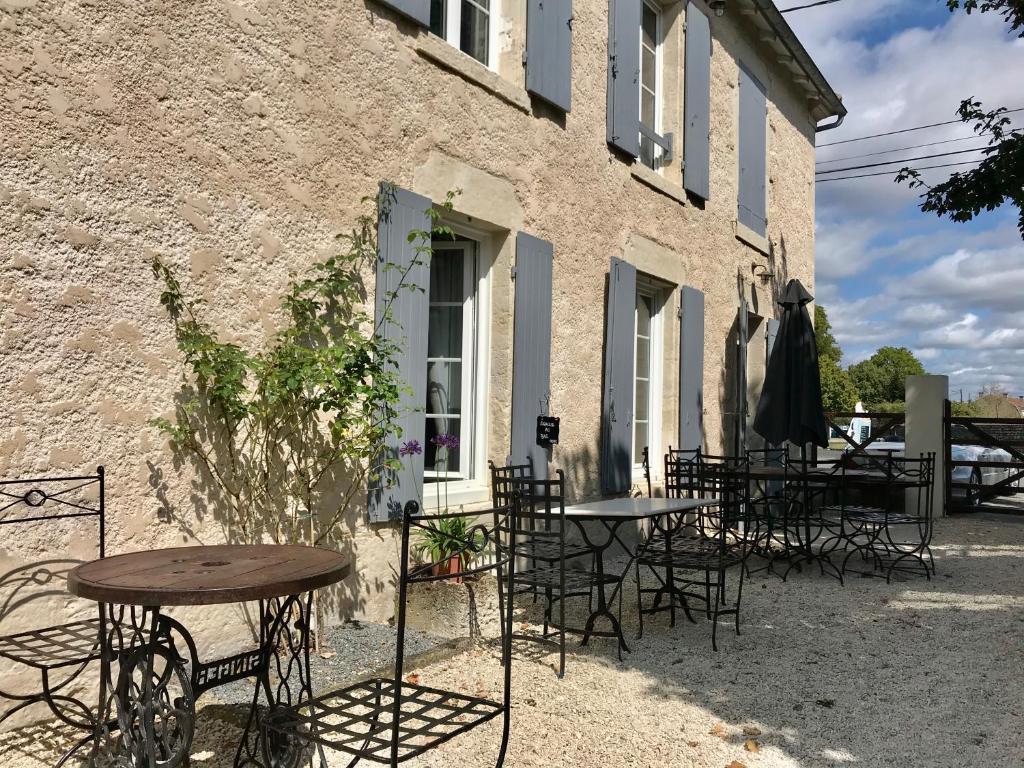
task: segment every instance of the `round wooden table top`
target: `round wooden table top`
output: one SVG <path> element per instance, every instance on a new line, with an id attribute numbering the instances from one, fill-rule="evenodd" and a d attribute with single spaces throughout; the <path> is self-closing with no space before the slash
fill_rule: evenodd
<path id="1" fill-rule="evenodd" d="M 273 598 L 303 593 L 341 581 L 350 573 L 349 559 L 337 552 L 321 548 L 297 545 L 212 545 L 139 551 L 95 560 L 76 567 L 68 576 L 67 588 L 73 595 L 103 603 L 151 606 L 211 605 Z"/>

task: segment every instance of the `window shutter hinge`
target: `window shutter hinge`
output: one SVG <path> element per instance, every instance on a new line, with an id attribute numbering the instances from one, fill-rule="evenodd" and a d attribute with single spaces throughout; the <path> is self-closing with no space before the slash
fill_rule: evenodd
<path id="1" fill-rule="evenodd" d="M 512 281 L 515 281 L 517 274 L 517 270 L 516 266 L 513 265 L 510 269 L 510 277 Z"/>
<path id="2" fill-rule="evenodd" d="M 522 63 L 525 67 L 527 63 L 528 51 L 525 47 L 522 56 Z"/>

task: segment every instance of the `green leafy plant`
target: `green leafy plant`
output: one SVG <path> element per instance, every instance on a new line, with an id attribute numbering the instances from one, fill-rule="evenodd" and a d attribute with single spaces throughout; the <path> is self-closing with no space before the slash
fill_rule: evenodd
<path id="1" fill-rule="evenodd" d="M 184 363 L 182 387 L 176 399 L 174 418 L 156 418 L 149 422 L 170 439 L 175 449 L 195 461 L 212 485 L 209 490 L 221 508 L 229 541 L 319 542 L 344 533 L 342 525 L 357 499 L 361 502 L 369 481 L 398 466 L 398 457 L 385 457 L 382 447 L 388 435 L 398 434 L 399 401 L 404 388 L 392 365 L 400 345 L 378 333 L 368 309 L 362 276 L 377 260 L 376 220 L 387 215 L 394 189 L 383 184 L 380 196 L 363 200 L 365 205 L 373 204 L 373 212 L 360 216 L 354 229 L 338 237 L 339 253 L 294 276 L 280 302 L 281 328 L 255 352 L 223 340 L 204 316 L 204 300 L 188 297 L 174 271 L 159 256 L 152 260 L 153 275 L 164 284 L 159 298 L 173 324 L 176 343 Z M 430 259 L 432 231 L 413 231 L 409 236 L 417 255 L 382 301 L 378 323 L 390 321 L 392 304 L 401 290 L 423 290 L 404 280 L 411 267 Z M 451 193 L 442 208 L 451 208 Z M 384 264 L 383 269 L 400 269 L 394 264 Z"/>
<path id="2" fill-rule="evenodd" d="M 419 531 L 417 543 L 413 546 L 415 554 L 427 563 L 443 564 L 458 554 L 460 568 L 467 569 L 481 552 L 484 543 L 482 534 L 478 531 L 473 531 L 468 518 L 460 516 L 448 516 L 440 519 Z"/>

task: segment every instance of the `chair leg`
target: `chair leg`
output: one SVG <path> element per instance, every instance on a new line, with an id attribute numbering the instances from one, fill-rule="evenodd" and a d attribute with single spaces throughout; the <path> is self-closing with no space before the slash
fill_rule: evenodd
<path id="1" fill-rule="evenodd" d="M 635 561 L 635 571 L 637 590 L 638 629 L 638 639 L 642 638 L 643 634 L 643 614 L 642 595 L 640 575 L 640 570 L 639 557 Z"/>
<path id="2" fill-rule="evenodd" d="M 508 661 L 506 650 L 507 646 L 505 639 L 505 622 L 503 618 L 504 614 L 504 603 L 503 580 L 502 569 L 499 564 L 496 570 L 497 576 L 497 587 L 499 603 L 499 620 L 502 644 L 501 665 L 504 666 Z"/>
<path id="3" fill-rule="evenodd" d="M 744 578 L 743 577 L 743 571 L 741 567 L 740 574 L 735 605 L 735 629 L 738 637 L 740 634 L 740 612 Z"/>

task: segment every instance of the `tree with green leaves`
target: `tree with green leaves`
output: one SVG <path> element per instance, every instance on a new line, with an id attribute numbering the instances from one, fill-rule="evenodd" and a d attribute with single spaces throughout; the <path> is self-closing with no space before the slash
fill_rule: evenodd
<path id="1" fill-rule="evenodd" d="M 906 377 L 912 375 L 922 375 L 926 373 L 923 366 L 910 350 L 904 347 L 885 346 L 879 349 L 869 358 L 850 367 L 849 374 L 853 383 L 869 411 L 876 410 L 884 404 L 893 403 L 902 404 L 905 400 Z"/>
<path id="2" fill-rule="evenodd" d="M 982 150 L 983 157 L 978 165 L 966 171 L 953 173 L 947 180 L 933 186 L 926 185 L 917 170 L 907 167 L 901 169 L 896 178 L 898 183 L 906 182 L 910 188 L 925 188 L 920 209 L 959 222 L 971 221 L 983 211 L 992 211 L 1009 202 L 1019 210 L 1018 224 L 1020 232 L 1024 238 L 1024 130 L 1012 127 L 1006 108 L 988 109 L 972 97 L 962 100 L 957 113 L 964 123 L 973 124 L 974 133 L 987 140 L 988 146 Z M 974 11 L 999 13 L 1004 19 L 1013 33 L 1024 40 L 1024 0 L 945 0 L 951 13 L 962 8 L 969 14 Z"/>
<path id="3" fill-rule="evenodd" d="M 826 411 L 832 413 L 853 411 L 859 395 L 848 374 L 841 366 L 842 351 L 832 333 L 826 310 L 822 305 L 816 303 L 814 327 L 820 374 L 823 405 Z"/>

